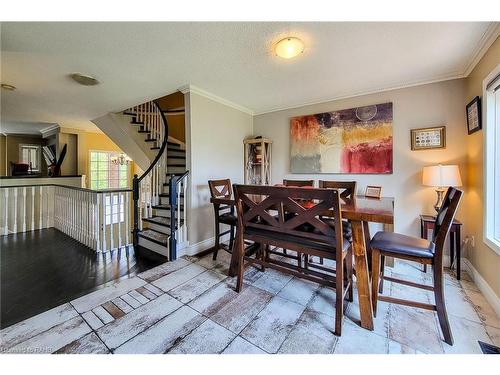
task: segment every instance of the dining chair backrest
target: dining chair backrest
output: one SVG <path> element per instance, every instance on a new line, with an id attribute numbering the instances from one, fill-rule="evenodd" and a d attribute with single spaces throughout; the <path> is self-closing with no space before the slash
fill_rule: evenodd
<path id="1" fill-rule="evenodd" d="M 275 232 L 305 239 L 317 241 L 324 243 L 335 244 L 337 249 L 343 249 L 343 236 L 335 236 L 335 233 L 342 233 L 342 225 L 339 195 L 338 190 L 326 189 L 305 189 L 298 187 L 281 187 L 246 185 L 239 185 L 235 184 L 234 188 L 238 218 L 238 224 L 244 233 L 249 229 Z M 321 216 L 327 210 L 331 211 L 328 219 Z M 296 215 L 285 215 L 290 212 Z M 299 202 L 308 202 L 303 205 Z"/>
<path id="2" fill-rule="evenodd" d="M 449 187 L 446 193 L 442 204 L 436 217 L 433 234 L 433 241 L 436 247 L 436 251 L 435 256 L 437 260 L 442 260 L 445 241 L 448 235 L 463 193 L 461 190 L 451 187 Z"/>
<path id="3" fill-rule="evenodd" d="M 356 181 L 331 181 L 319 180 L 319 187 L 322 188 L 336 189 L 340 190 L 340 197 L 343 199 L 353 199 L 356 193 L 356 188 L 357 184 Z"/>
<path id="4" fill-rule="evenodd" d="M 231 183 L 230 179 L 222 179 L 218 180 L 209 180 L 208 183 L 212 199 L 213 198 L 229 198 L 229 200 L 232 196 Z"/>
<path id="5" fill-rule="evenodd" d="M 309 187 L 313 187 L 314 185 L 314 180 L 293 180 L 283 179 L 283 185 L 285 185 L 287 187 L 302 187 L 306 186 Z"/>

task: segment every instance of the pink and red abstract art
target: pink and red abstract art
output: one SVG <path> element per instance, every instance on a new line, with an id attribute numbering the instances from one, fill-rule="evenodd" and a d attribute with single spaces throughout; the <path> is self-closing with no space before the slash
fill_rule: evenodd
<path id="1" fill-rule="evenodd" d="M 393 167 L 393 142 L 392 131 L 393 109 L 392 102 L 362 107 L 291 118 L 290 128 L 291 136 L 291 173 L 338 173 L 361 174 L 391 174 Z"/>

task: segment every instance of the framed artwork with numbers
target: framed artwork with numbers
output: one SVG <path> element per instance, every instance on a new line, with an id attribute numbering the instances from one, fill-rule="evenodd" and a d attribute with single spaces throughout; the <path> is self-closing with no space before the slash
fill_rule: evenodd
<path id="1" fill-rule="evenodd" d="M 445 148 L 446 144 L 446 126 L 438 126 L 440 127 L 425 128 L 411 129 L 411 150 L 420 150 L 441 148 Z"/>

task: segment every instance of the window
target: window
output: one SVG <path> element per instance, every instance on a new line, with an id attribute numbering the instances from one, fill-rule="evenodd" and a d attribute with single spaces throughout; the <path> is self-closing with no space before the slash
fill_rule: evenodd
<path id="1" fill-rule="evenodd" d="M 485 107 L 484 116 L 485 165 L 485 228 L 484 239 L 486 244 L 500 255 L 500 64 L 490 74 L 483 83 L 483 99 Z"/>
<path id="2" fill-rule="evenodd" d="M 36 172 L 40 172 L 40 146 L 38 145 L 21 144 L 19 147 L 19 159 L 20 163 L 29 164 L 31 171 Z"/>
<path id="3" fill-rule="evenodd" d="M 123 196 L 119 196 L 118 194 L 114 194 L 111 199 L 111 195 L 107 195 L 104 199 L 105 199 L 105 225 L 115 224 L 120 222 L 124 222 L 124 205 Z"/>
<path id="4" fill-rule="evenodd" d="M 90 151 L 90 188 L 96 190 L 120 188 L 127 188 L 129 185 L 129 164 L 124 164 L 122 165 L 113 163 L 111 159 L 119 157 L 120 153 L 104 151 Z"/>

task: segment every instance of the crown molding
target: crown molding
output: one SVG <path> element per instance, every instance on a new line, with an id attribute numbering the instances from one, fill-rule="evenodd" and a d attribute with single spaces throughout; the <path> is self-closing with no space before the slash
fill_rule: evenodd
<path id="1" fill-rule="evenodd" d="M 491 46 L 500 35 L 500 22 L 491 22 L 478 43 L 478 46 L 472 55 L 471 59 L 463 71 L 453 72 L 444 76 L 433 79 L 414 82 L 404 83 L 398 85 L 365 91 L 361 91 L 357 93 L 346 94 L 328 98 L 320 99 L 315 101 L 296 103 L 288 106 L 271 108 L 263 111 L 254 111 L 248 108 L 208 92 L 193 85 L 186 85 L 177 89 L 184 94 L 192 92 L 220 103 L 234 108 L 253 116 L 308 106 L 320 104 L 328 102 L 390 91 L 408 88 L 451 80 L 458 79 L 462 79 L 467 77 L 479 62 Z"/>
<path id="2" fill-rule="evenodd" d="M 470 61 L 466 66 L 463 75 L 464 78 L 468 76 L 498 37 L 500 34 L 500 22 L 491 22 L 478 44 L 478 46 L 474 52 Z"/>
<path id="3" fill-rule="evenodd" d="M 49 136 L 56 132 L 60 128 L 59 124 L 53 124 L 49 126 L 39 130 L 43 138 L 44 138 L 47 136 Z"/>
<path id="4" fill-rule="evenodd" d="M 233 102 L 211 93 L 193 85 L 186 85 L 179 88 L 178 90 L 184 94 L 191 92 L 196 94 L 207 98 L 217 102 L 224 105 L 228 106 L 253 116 L 255 114 L 253 110 Z"/>
<path id="5" fill-rule="evenodd" d="M 374 94 L 397 90 L 414 87 L 457 79 L 464 78 L 463 74 L 456 73 L 452 75 L 430 80 L 421 81 L 383 88 L 376 89 L 367 91 L 362 91 L 357 93 L 341 95 L 333 97 L 321 99 L 314 101 L 291 105 L 286 107 L 278 107 L 265 110 L 261 112 L 257 112 L 254 114 L 255 116 L 260 115 L 287 110 L 309 106 L 321 104 L 329 102 L 352 98 Z"/>

